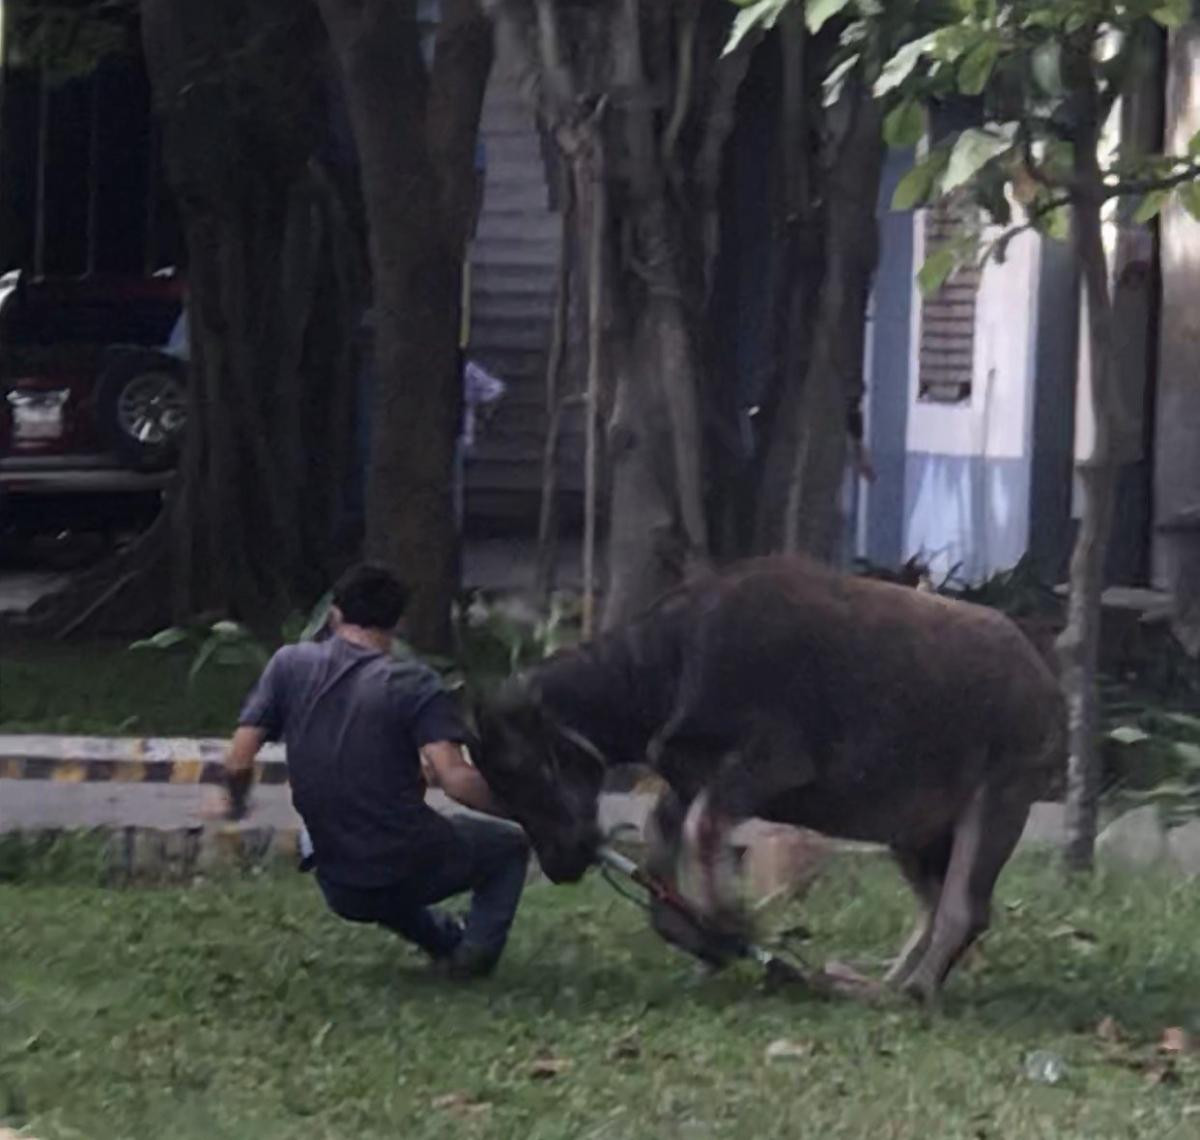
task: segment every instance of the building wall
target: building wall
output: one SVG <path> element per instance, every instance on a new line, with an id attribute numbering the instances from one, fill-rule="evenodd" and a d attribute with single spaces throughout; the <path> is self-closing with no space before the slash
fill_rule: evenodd
<path id="1" fill-rule="evenodd" d="M 1036 359 L 1040 240 L 1028 234 L 1013 242 L 1004 265 L 990 264 L 984 271 L 976 303 L 975 357 L 972 393 L 968 400 L 956 405 L 917 401 L 917 384 L 921 310 L 914 283 L 910 297 L 911 329 L 908 364 L 905 492 L 903 514 L 903 558 L 922 556 L 940 576 L 954 571 L 973 582 L 1016 564 L 1028 549 L 1032 462 L 1033 381 Z M 924 261 L 923 227 L 919 217 L 913 220 L 914 265 Z"/>
<path id="2" fill-rule="evenodd" d="M 911 153 L 890 151 L 883 171 L 880 201 L 880 258 L 874 283 L 866 348 L 866 437 L 877 479 L 871 484 L 859 484 L 860 538 L 858 553 L 878 566 L 895 566 L 903 560 L 907 450 L 907 424 L 910 407 L 909 385 L 912 291 L 914 275 L 913 244 L 914 227 L 911 213 L 891 211 L 890 204 L 896 185 L 913 163 Z"/>
<path id="3" fill-rule="evenodd" d="M 1162 297 L 1156 435 L 1156 466 L 1154 486 L 1154 516 L 1158 524 L 1187 509 L 1200 506 L 1200 225 L 1174 205 L 1163 214 L 1161 235 Z M 1200 25 L 1193 24 L 1173 34 L 1168 60 L 1166 151 L 1186 154 L 1189 140 L 1200 128 Z M 1158 584 L 1171 585 L 1170 553 L 1159 538 L 1154 545 L 1154 577 Z"/>

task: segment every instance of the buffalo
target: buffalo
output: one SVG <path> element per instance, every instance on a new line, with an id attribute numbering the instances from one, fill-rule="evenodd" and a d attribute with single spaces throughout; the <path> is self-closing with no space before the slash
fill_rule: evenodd
<path id="1" fill-rule="evenodd" d="M 694 580 L 672 592 L 634 622 L 549 659 L 508 682 L 480 713 L 481 770 L 527 831 L 549 879 L 575 882 L 594 861 L 598 845 L 597 802 L 610 767 L 648 763 L 669 785 L 653 816 L 657 866 L 666 868 L 681 849 L 694 850 L 710 868 L 736 822 L 753 816 L 889 847 L 920 904 L 920 921 L 888 975 L 889 982 L 918 998 L 932 999 L 957 960 L 988 925 L 994 884 L 1023 832 L 1030 806 L 1059 776 L 1063 760 L 1064 708 L 1057 681 L 1036 649 L 1009 619 L 995 611 L 893 584 L 840 574 L 793 556 L 751 562 Z M 714 890 L 701 900 L 716 920 L 721 906 Z"/>

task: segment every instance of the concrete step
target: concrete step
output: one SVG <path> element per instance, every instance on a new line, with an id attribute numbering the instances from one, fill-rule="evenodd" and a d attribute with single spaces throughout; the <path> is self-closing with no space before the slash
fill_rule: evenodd
<path id="1" fill-rule="evenodd" d="M 523 234 L 511 237 L 490 236 L 485 234 L 479 236 L 473 244 L 472 266 L 521 267 L 535 267 L 550 274 L 549 279 L 552 285 L 558 270 L 559 244 L 558 237 L 539 237 Z"/>
<path id="2" fill-rule="evenodd" d="M 489 179 L 485 185 L 483 208 L 484 212 L 494 209 L 499 210 L 550 211 L 549 189 L 544 180 L 540 182 L 531 177 L 530 180 L 517 182 L 496 182 Z"/>
<path id="3" fill-rule="evenodd" d="M 544 156 L 541 138 L 529 124 L 498 127 L 485 121 L 481 125 L 487 170 L 489 174 L 494 164 L 523 164 L 531 170 L 542 171 Z"/>
<path id="4" fill-rule="evenodd" d="M 475 312 L 472 316 L 470 345 L 481 353 L 496 349 L 524 349 L 532 352 L 548 350 L 550 335 L 550 320 L 519 321 L 490 318 Z"/>
<path id="5" fill-rule="evenodd" d="M 562 234 L 562 222 L 560 216 L 552 212 L 535 207 L 526 209 L 491 209 L 484 206 L 472 245 L 477 246 L 494 242 L 535 242 L 549 244 L 557 252 L 561 244 Z"/>
<path id="6" fill-rule="evenodd" d="M 552 325 L 555 307 L 554 295 L 528 293 L 518 294 L 473 291 L 471 306 L 472 321 L 528 321 L 543 322 L 548 329 Z"/>
<path id="7" fill-rule="evenodd" d="M 503 155 L 489 155 L 487 157 L 486 179 L 488 185 L 536 187 L 545 183 L 546 174 L 544 164 L 540 161 L 527 161 L 520 159 L 510 159 Z"/>
<path id="8" fill-rule="evenodd" d="M 486 293 L 503 297 L 530 296 L 554 297 L 558 267 L 541 264 L 502 264 L 487 260 L 479 260 L 472 257 L 471 282 L 473 294 L 477 296 Z"/>

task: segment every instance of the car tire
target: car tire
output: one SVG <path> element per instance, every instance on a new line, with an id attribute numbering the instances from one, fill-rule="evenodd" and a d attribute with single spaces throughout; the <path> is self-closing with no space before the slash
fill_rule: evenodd
<path id="1" fill-rule="evenodd" d="M 96 393 L 96 415 L 99 432 L 123 465 L 142 472 L 155 472 L 170 469 L 178 461 L 187 419 L 187 394 L 185 370 L 179 361 L 165 354 L 150 352 L 128 352 L 114 356 L 101 376 Z"/>

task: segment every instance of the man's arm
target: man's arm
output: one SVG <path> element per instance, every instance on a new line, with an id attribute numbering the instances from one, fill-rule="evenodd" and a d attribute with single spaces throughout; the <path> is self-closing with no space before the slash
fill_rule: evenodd
<path id="1" fill-rule="evenodd" d="M 422 771 L 429 786 L 441 789 L 452 799 L 470 809 L 503 818 L 509 818 L 508 813 L 494 795 L 479 771 L 467 761 L 459 744 L 449 741 L 437 741 L 423 745 L 420 750 Z"/>
<path id="2" fill-rule="evenodd" d="M 254 762 L 266 739 L 267 733 L 263 728 L 243 725 L 236 730 L 225 758 L 226 787 L 228 798 L 227 817 L 233 820 L 243 819 L 247 813 L 249 793 L 253 780 Z"/>

